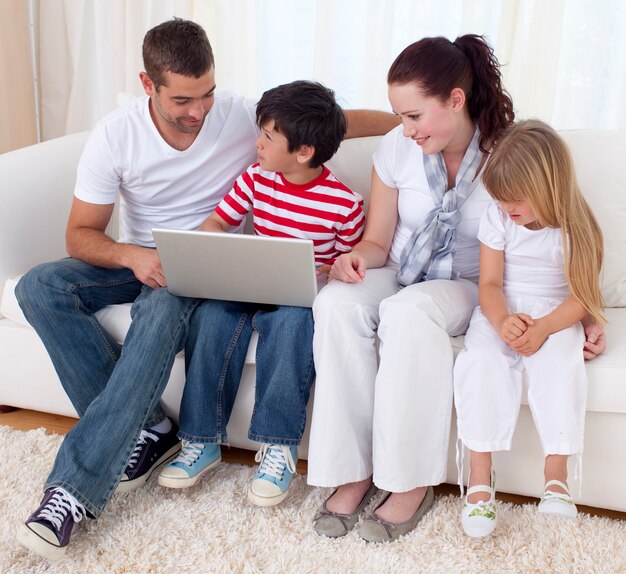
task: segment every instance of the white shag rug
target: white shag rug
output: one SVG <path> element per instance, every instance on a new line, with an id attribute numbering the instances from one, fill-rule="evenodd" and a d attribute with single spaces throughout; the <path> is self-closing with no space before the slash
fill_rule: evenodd
<path id="1" fill-rule="evenodd" d="M 312 529 L 311 518 L 330 490 L 310 488 L 302 476 L 295 477 L 288 499 L 278 507 L 263 509 L 249 505 L 245 495 L 255 468 L 224 463 L 189 490 L 177 491 L 161 488 L 154 479 L 137 492 L 114 496 L 99 520 L 86 519 L 76 527 L 65 559 L 51 564 L 24 550 L 16 541 L 16 530 L 41 500 L 42 487 L 63 437 L 46 435 L 42 429 L 25 432 L 0 425 L 0 571 L 4 573 L 122 573 L 126 574 L 161 573 L 330 573 L 461 573 L 465 572 L 532 573 L 626 572 L 626 522 L 583 515 L 572 521 L 538 515 L 535 505 L 499 504 L 499 525 L 494 535 L 480 542 L 465 537 L 459 522 L 460 500 L 458 496 L 440 497 L 415 531 L 391 544 L 368 544 L 354 532 L 335 540 L 318 536 Z"/>

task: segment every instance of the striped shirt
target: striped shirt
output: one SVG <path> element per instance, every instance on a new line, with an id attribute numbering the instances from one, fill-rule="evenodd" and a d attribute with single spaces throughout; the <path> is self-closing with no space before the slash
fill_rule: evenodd
<path id="1" fill-rule="evenodd" d="M 301 185 L 290 183 L 279 173 L 263 171 L 258 163 L 249 167 L 236 181 L 232 189 L 217 206 L 215 212 L 231 226 L 238 226 L 252 209 L 255 235 L 313 240 L 316 264 L 332 264 L 339 255 L 350 251 L 359 240 L 363 230 L 364 222 L 363 201 L 360 195 L 352 191 L 336 179 L 332 173 L 324 166 L 321 174 L 309 183 Z"/>

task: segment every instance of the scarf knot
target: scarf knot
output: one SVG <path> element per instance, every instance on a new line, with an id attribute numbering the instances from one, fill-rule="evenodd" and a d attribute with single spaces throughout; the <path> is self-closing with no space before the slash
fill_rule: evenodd
<path id="1" fill-rule="evenodd" d="M 461 219 L 460 208 L 477 184 L 476 176 L 482 159 L 482 154 L 479 147 L 480 132 L 477 126 L 466 151 L 457 175 L 454 188 L 447 190 L 448 177 L 442 153 L 423 155 L 424 168 L 435 207 L 426 217 L 424 224 L 416 229 L 409 238 L 400 256 L 400 266 L 397 276 L 398 282 L 404 286 L 426 280 L 439 279 L 451 279 L 453 274 L 452 269 L 453 258 L 456 248 L 456 229 Z"/>

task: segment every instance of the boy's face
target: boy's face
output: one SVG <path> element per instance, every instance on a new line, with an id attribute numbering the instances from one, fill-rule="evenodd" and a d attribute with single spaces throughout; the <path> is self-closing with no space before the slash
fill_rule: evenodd
<path id="1" fill-rule="evenodd" d="M 290 173 L 293 169 L 298 167 L 297 154 L 297 149 L 292 152 L 288 152 L 288 141 L 286 137 L 274 129 L 274 120 L 270 120 L 260 128 L 260 134 L 257 139 L 256 143 L 258 159 L 262 169 L 266 171 L 285 173 Z"/>

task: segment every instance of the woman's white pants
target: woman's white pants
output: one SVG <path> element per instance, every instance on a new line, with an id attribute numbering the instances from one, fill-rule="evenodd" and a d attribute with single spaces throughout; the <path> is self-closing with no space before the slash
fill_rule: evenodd
<path id="1" fill-rule="evenodd" d="M 584 332 L 580 323 L 550 335 L 538 352 L 524 358 L 512 350 L 503 342 L 481 311 L 477 307 L 465 338 L 465 348 L 457 358 L 454 370 L 454 393 L 459 437 L 465 446 L 477 452 L 490 452 L 510 449 L 521 401 L 523 372 L 526 370 L 528 403 L 546 456 L 550 454 L 569 455 L 582 452 L 587 385 L 583 354 Z M 556 301 L 540 300 L 522 310 L 535 318 L 543 316 L 558 305 Z"/>
<path id="2" fill-rule="evenodd" d="M 466 330 L 472 311 L 477 303 L 477 286 L 466 280 L 435 280 L 400 288 L 393 267 L 369 269 L 364 282 L 354 285 L 334 280 L 319 293 L 313 308 L 315 321 L 314 352 L 316 371 L 315 395 L 308 457 L 308 482 L 318 486 L 335 486 L 364 479 L 372 475 L 378 488 L 394 492 L 404 492 L 420 486 L 433 485 L 445 481 L 453 391 L 453 356 L 449 335 L 458 335 Z"/>

